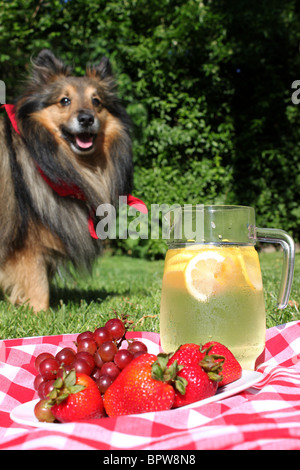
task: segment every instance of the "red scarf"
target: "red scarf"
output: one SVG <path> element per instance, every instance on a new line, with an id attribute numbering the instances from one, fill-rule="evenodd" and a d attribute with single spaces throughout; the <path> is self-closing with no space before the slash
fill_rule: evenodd
<path id="1" fill-rule="evenodd" d="M 73 197 L 80 200 L 87 200 L 82 190 L 75 185 L 69 185 L 62 181 L 58 184 L 49 179 L 45 174 L 41 168 L 38 165 L 37 168 L 41 176 L 44 180 L 51 188 L 57 194 L 62 197 Z M 148 213 L 147 207 L 143 201 L 131 195 L 127 195 L 127 205 L 135 207 L 139 211 L 146 214 Z M 15 106 L 10 104 L 5 104 L 0 107 L 4 107 L 12 125 L 15 131 L 20 135 L 16 119 Z M 94 212 L 92 210 L 88 218 L 88 226 L 91 237 L 98 239 L 95 229 L 94 225 L 93 216 Z"/>

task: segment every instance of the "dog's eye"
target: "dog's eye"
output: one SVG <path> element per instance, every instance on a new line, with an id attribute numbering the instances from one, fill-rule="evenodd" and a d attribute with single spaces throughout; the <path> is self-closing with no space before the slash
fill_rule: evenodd
<path id="1" fill-rule="evenodd" d="M 97 107 L 101 106 L 101 103 L 99 99 L 94 97 L 93 99 L 92 97 L 92 102 L 93 106 Z"/>
<path id="2" fill-rule="evenodd" d="M 64 97 L 60 100 L 60 104 L 63 106 L 69 106 L 71 104 L 71 100 L 67 97 Z"/>

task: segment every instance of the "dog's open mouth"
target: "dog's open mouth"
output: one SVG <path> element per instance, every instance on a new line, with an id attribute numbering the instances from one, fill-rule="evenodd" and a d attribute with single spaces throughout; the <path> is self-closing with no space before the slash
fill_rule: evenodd
<path id="1" fill-rule="evenodd" d="M 67 140 L 69 144 L 75 151 L 86 152 L 92 150 L 94 145 L 96 134 L 86 132 L 82 133 L 73 134 L 67 131 L 65 130 L 67 129 L 62 129 L 62 133 L 63 137 Z"/>
<path id="2" fill-rule="evenodd" d="M 94 134 L 84 133 L 82 134 L 78 134 L 74 136 L 77 147 L 82 150 L 90 149 L 93 146 L 94 142 Z"/>

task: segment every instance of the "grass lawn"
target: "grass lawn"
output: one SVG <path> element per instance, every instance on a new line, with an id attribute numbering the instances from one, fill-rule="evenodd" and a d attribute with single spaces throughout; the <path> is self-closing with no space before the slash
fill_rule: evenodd
<path id="1" fill-rule="evenodd" d="M 135 322 L 135 330 L 154 331 L 159 332 L 159 316 L 161 284 L 164 264 L 163 260 L 155 261 L 147 261 L 124 256 L 113 256 L 105 255 L 96 262 L 91 276 L 74 273 L 66 278 L 56 277 L 52 285 L 51 307 L 49 311 L 35 315 L 26 307 L 17 308 L 11 305 L 2 297 L 0 301 L 0 339 L 8 338 L 69 333 L 77 333 L 103 325 L 107 319 L 125 313 Z M 268 327 L 300 319 L 299 309 L 300 297 L 300 253 L 296 254 L 295 272 L 293 288 L 290 298 L 290 305 L 284 310 L 277 310 L 276 303 L 281 274 L 282 256 L 281 252 L 260 254 L 261 265 L 263 277 Z"/>

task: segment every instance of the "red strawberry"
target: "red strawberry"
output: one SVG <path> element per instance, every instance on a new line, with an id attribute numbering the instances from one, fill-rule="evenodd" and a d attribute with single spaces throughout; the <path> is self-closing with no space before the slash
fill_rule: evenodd
<path id="1" fill-rule="evenodd" d="M 49 395 L 49 406 L 51 406 L 51 411 L 55 419 L 63 423 L 76 421 L 87 420 L 95 418 L 100 418 L 104 416 L 104 409 L 102 397 L 96 384 L 92 378 L 85 374 L 79 373 L 77 374 L 73 368 L 63 379 L 58 378 L 55 383 L 55 388 Z"/>
<path id="2" fill-rule="evenodd" d="M 175 360 L 177 360 L 178 364 L 183 365 L 193 364 L 194 365 L 198 365 L 199 363 L 203 358 L 205 354 L 201 351 L 201 346 L 194 344 L 189 343 L 191 344 L 185 344 L 180 346 L 175 353 L 171 356 L 169 360 L 168 365 L 169 366 L 174 363 Z"/>
<path id="3" fill-rule="evenodd" d="M 218 387 L 218 382 L 222 379 L 222 375 L 219 375 L 222 369 L 222 360 L 225 360 L 219 356 L 209 356 L 205 353 L 201 353 L 198 345 L 198 351 L 195 347 L 190 348 L 183 346 L 185 347 L 179 349 L 170 360 L 168 364 L 169 365 L 176 355 L 180 365 L 183 365 L 183 368 L 177 372 L 176 384 L 178 389 L 175 392 L 174 408 L 183 406 L 215 395 Z M 194 354 L 195 351 L 199 352 L 197 358 Z"/>
<path id="4" fill-rule="evenodd" d="M 225 360 L 223 364 L 222 369 L 223 380 L 219 382 L 219 388 L 234 381 L 239 379 L 242 374 L 242 367 L 232 353 L 227 347 L 220 343 L 212 341 L 203 345 L 202 349 L 203 353 L 206 349 L 208 355 L 219 355 L 224 356 Z"/>
<path id="5" fill-rule="evenodd" d="M 110 417 L 117 416 L 155 411 L 167 410 L 171 408 L 174 402 L 175 392 L 173 387 L 170 383 L 176 374 L 177 364 L 171 368 L 166 369 L 167 357 L 162 359 L 154 354 L 146 353 L 134 359 L 124 368 L 116 379 L 110 386 L 105 393 L 104 398 L 104 404 L 106 412 Z"/>
<path id="6" fill-rule="evenodd" d="M 200 345 L 199 344 L 191 343 L 186 343 L 182 345 L 179 348 L 180 350 L 185 349 L 199 349 L 200 347 Z"/>

